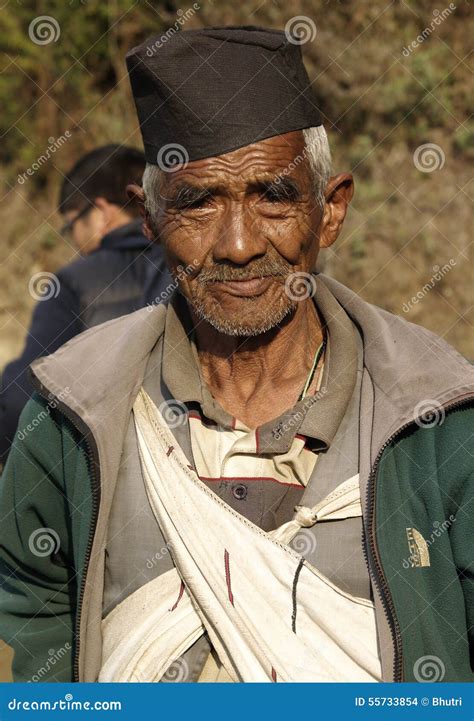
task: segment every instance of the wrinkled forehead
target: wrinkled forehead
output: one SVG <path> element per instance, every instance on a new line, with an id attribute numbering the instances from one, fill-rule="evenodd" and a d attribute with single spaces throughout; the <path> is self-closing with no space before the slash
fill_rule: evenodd
<path id="1" fill-rule="evenodd" d="M 302 130 L 298 130 L 276 136 L 248 145 L 218 156 L 192 161 L 185 164 L 180 168 L 171 172 L 164 172 L 164 181 L 167 187 L 171 188 L 186 182 L 203 185 L 225 182 L 226 178 L 232 181 L 239 180 L 243 183 L 252 182 L 260 178 L 268 179 L 277 177 L 283 174 L 297 178 L 306 176 L 307 168 L 304 138 Z"/>

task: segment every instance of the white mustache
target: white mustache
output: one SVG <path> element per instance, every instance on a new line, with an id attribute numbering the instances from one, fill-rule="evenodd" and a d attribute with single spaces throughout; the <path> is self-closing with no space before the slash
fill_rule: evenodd
<path id="1" fill-rule="evenodd" d="M 254 271 L 243 273 L 228 273 L 205 270 L 200 273 L 197 277 L 198 282 L 205 284 L 213 282 L 246 281 L 254 279 L 272 276 L 273 277 L 286 277 L 291 271 L 291 269 L 285 268 L 276 269 L 263 269 L 260 271 Z"/>

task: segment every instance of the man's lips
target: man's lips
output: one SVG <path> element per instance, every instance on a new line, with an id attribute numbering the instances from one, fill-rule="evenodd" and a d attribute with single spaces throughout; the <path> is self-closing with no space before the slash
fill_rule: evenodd
<path id="1" fill-rule="evenodd" d="M 255 278 L 250 280 L 220 281 L 216 281 L 215 284 L 218 288 L 224 290 L 230 294 L 236 296 L 243 296 L 247 297 L 260 295 L 266 291 L 272 282 L 273 276 L 266 276 L 262 278 Z"/>

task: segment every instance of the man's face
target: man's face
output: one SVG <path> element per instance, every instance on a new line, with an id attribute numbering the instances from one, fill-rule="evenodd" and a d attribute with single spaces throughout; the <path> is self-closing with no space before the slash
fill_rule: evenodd
<path id="1" fill-rule="evenodd" d="M 100 210 L 91 206 L 84 215 L 78 216 L 80 211 L 69 211 L 64 214 L 65 222 L 73 222 L 70 235 L 74 245 L 81 255 L 88 255 L 99 246 L 104 233 L 102 216 Z"/>
<path id="2" fill-rule="evenodd" d="M 285 281 L 291 273 L 310 272 L 314 267 L 318 252 L 318 229 L 322 214 L 315 201 L 302 132 L 296 131 L 268 139 L 220 156 L 192 162 L 175 172 L 165 172 L 161 189 L 162 209 L 154 225 L 164 246 L 170 270 L 178 281 L 180 289 L 198 316 L 213 325 L 218 331 L 232 335 L 257 335 L 271 329 L 296 308 L 297 301 L 285 291 Z M 180 271 L 180 266 L 191 270 L 186 274 Z"/>

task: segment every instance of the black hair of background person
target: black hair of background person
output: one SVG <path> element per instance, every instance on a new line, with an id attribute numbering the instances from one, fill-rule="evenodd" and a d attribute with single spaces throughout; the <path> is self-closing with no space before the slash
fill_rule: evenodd
<path id="1" fill-rule="evenodd" d="M 98 248 L 88 255 L 72 262 L 56 272 L 59 289 L 58 296 L 39 301 L 35 307 L 22 354 L 5 367 L 0 384 L 0 469 L 5 463 L 17 428 L 19 416 L 32 391 L 28 378 L 28 366 L 36 358 L 50 354 L 72 338 L 92 326 L 134 311 L 165 296 L 172 283 L 160 245 L 149 242 L 142 233 L 138 207 L 130 202 L 125 189 L 129 182 L 140 182 L 145 165 L 144 154 L 137 150 L 116 145 L 109 145 L 95 149 L 82 157 L 66 176 L 61 189 L 59 203 L 60 212 L 80 211 L 97 197 L 101 197 L 126 209 L 132 221 L 115 229 L 104 236 Z"/>
<path id="2" fill-rule="evenodd" d="M 130 215 L 139 217 L 139 208 L 131 204 L 126 192 L 127 183 L 134 182 L 141 183 L 145 163 L 143 152 L 131 147 L 110 144 L 95 149 L 80 158 L 66 175 L 61 186 L 58 208 L 59 212 L 63 214 L 69 211 L 81 211 L 97 197 L 103 197 L 108 201 L 126 209 Z"/>

